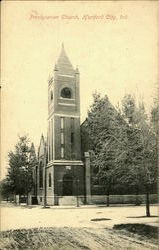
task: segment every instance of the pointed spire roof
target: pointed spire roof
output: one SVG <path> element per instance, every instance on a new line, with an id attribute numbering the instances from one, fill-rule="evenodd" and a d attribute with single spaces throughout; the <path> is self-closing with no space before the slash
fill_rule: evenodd
<path id="1" fill-rule="evenodd" d="M 34 144 L 32 142 L 30 149 L 30 158 L 35 157 L 36 159 L 36 154 Z"/>
<path id="2" fill-rule="evenodd" d="M 76 74 L 79 74 L 78 64 L 76 67 L 75 73 L 76 71 Z"/>
<path id="3" fill-rule="evenodd" d="M 35 150 L 34 143 L 31 143 L 31 152 L 35 152 Z"/>
<path id="4" fill-rule="evenodd" d="M 47 143 L 46 138 L 45 140 L 43 133 L 41 136 L 39 148 L 38 155 L 38 157 L 40 157 L 44 156 L 44 151 L 46 150 L 47 153 Z"/>
<path id="5" fill-rule="evenodd" d="M 74 70 L 72 65 L 66 53 L 64 48 L 64 44 L 62 42 L 62 45 L 61 52 L 56 65 L 57 68 L 60 73 L 66 75 L 64 74 L 69 75 L 70 75 L 74 74 Z"/>

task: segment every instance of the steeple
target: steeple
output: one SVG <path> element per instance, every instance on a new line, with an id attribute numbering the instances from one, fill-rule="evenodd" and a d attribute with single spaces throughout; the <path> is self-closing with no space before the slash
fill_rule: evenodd
<path id="1" fill-rule="evenodd" d="M 41 136 L 39 150 L 38 155 L 39 157 L 43 156 L 45 152 L 44 151 L 46 148 L 46 144 L 45 139 L 43 133 Z"/>
<path id="2" fill-rule="evenodd" d="M 60 55 L 57 62 L 56 69 L 57 69 L 59 73 L 69 75 L 73 75 L 75 72 L 71 63 L 66 53 L 64 48 L 64 44 L 62 42 L 62 46 Z"/>
<path id="3" fill-rule="evenodd" d="M 30 149 L 30 158 L 35 158 L 36 160 L 36 156 L 34 144 L 32 142 Z"/>
<path id="4" fill-rule="evenodd" d="M 76 68 L 75 73 L 78 74 L 79 74 L 79 70 L 77 65 Z"/>

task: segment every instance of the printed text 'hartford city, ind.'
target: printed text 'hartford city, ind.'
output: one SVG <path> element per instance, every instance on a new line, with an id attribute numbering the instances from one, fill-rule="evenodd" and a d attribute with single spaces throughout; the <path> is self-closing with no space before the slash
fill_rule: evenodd
<path id="1" fill-rule="evenodd" d="M 124 14 L 116 15 L 110 14 L 106 14 L 96 15 L 98 14 L 93 15 L 85 14 L 81 16 L 77 15 L 69 15 L 65 14 L 59 15 L 47 15 L 41 14 L 36 11 L 32 11 L 30 15 L 30 19 L 45 20 L 75 20 L 92 21 L 109 20 L 114 21 L 119 19 L 123 19 L 123 20 L 128 18 L 128 16 Z"/>

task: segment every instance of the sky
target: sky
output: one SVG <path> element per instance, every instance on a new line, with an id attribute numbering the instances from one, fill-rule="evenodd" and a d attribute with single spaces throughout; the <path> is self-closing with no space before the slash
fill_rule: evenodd
<path id="1" fill-rule="evenodd" d="M 47 99 L 48 79 L 53 73 L 54 66 L 60 53 L 62 43 L 64 43 L 66 53 L 74 67 L 78 66 L 80 74 L 81 118 L 81 123 L 86 118 L 88 109 L 92 102 L 92 94 L 96 91 L 108 96 L 113 105 L 117 105 L 125 94 L 130 93 L 134 95 L 138 100 L 144 100 L 147 111 L 151 108 L 158 81 L 158 2 L 148 1 L 133 1 L 79 2 L 63 1 L 59 2 L 49 1 L 4 1 L 2 4 L 2 28 L 1 32 L 2 40 L 1 73 L 1 113 L 2 117 L 1 128 L 1 178 L 6 172 L 8 151 L 14 150 L 14 146 L 18 140 L 18 135 L 22 135 L 27 134 L 37 149 L 39 145 L 40 137 L 42 133 L 46 136 L 47 130 Z"/>

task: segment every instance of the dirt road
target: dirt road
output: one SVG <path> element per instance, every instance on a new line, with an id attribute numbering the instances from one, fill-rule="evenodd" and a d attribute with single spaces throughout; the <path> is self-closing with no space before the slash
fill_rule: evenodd
<path id="1" fill-rule="evenodd" d="M 111 229 L 107 229 L 101 228 L 100 229 L 94 228 L 70 228 L 67 227 L 63 228 L 48 228 L 15 230 L 13 231 L 2 232 L 0 238 L 0 250 L 11 249 L 39 249 L 56 250 L 60 249 L 64 250 L 81 249 L 100 250 L 115 249 L 113 250 L 120 249 L 138 249 L 142 250 L 151 249 L 158 249 L 157 246 L 147 242 L 138 240 L 139 239 L 129 237 L 125 235 L 119 233 Z"/>
<path id="2" fill-rule="evenodd" d="M 63 249 L 61 250 L 84 249 L 92 250 L 127 249 L 157 249 L 157 245 L 148 242 L 146 238 L 142 237 L 138 237 L 132 234 L 112 229 L 114 224 L 127 223 L 132 223 L 157 224 L 157 217 L 146 218 L 142 216 L 145 214 L 145 207 L 112 207 L 108 208 L 106 207 L 102 208 L 98 207 L 91 208 L 87 207 L 83 208 L 57 208 L 43 209 L 39 207 L 1 206 L 1 221 L 0 226 L 2 231 L 0 234 L 0 249 L 39 249 L 56 250 Z M 151 211 L 152 215 L 157 215 L 157 206 L 152 206 Z"/>

